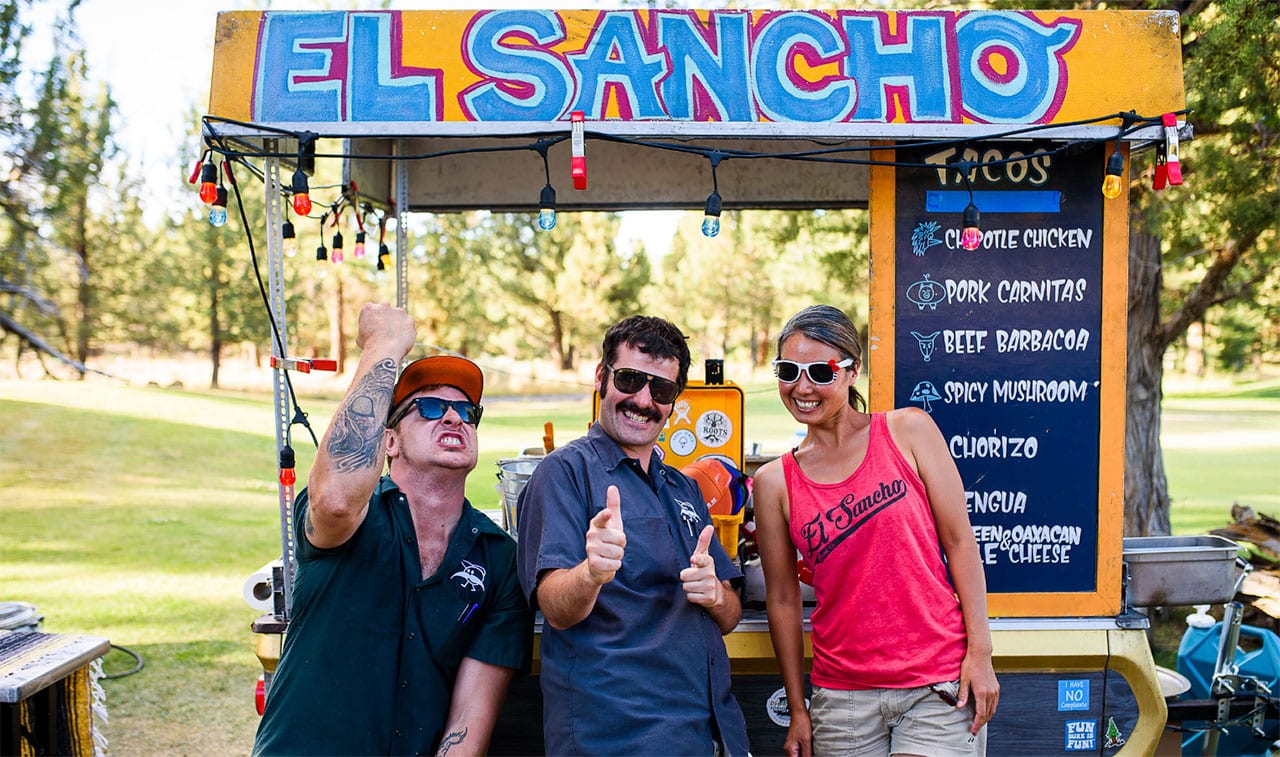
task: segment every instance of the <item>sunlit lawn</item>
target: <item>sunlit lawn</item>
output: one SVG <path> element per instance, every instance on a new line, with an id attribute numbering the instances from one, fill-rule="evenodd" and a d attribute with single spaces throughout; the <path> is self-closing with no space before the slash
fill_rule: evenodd
<path id="1" fill-rule="evenodd" d="M 138 674 L 106 682 L 111 750 L 119 754 L 232 754 L 248 752 L 257 720 L 251 692 L 259 670 L 248 625 L 257 614 L 241 599 L 244 578 L 280 552 L 274 434 L 268 398 L 134 388 L 99 382 L 0 382 L 0 599 L 33 602 L 45 617 L 43 631 L 94 634 L 140 653 L 147 666 Z M 1174 397 L 1166 400 L 1163 428 L 1175 532 L 1198 533 L 1226 523 L 1233 500 L 1273 514 L 1280 514 L 1280 385 L 1224 397 Z M 482 459 L 467 488 L 477 507 L 498 508 L 495 461 L 541 443 L 544 422 L 552 422 L 560 445 L 584 432 L 591 413 L 587 399 L 524 401 L 490 398 L 481 430 Z M 773 455 L 788 447 L 797 425 L 782 410 L 770 384 L 747 384 L 745 438 Z M 315 450 L 304 430 L 294 428 L 299 474 L 304 479 Z M 320 435 L 335 403 L 308 399 L 303 405 Z M 117 652 L 108 657 L 109 670 L 126 669 L 132 662 Z"/>

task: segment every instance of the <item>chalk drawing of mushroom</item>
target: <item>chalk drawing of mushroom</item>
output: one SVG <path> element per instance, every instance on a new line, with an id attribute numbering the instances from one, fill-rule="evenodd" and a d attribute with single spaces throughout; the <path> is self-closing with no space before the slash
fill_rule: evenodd
<path id="1" fill-rule="evenodd" d="M 910 397 L 910 401 L 923 402 L 923 409 L 928 413 L 932 412 L 930 401 L 940 400 L 941 396 L 934 385 L 930 382 L 926 381 L 922 381 L 917 384 L 913 390 Z"/>

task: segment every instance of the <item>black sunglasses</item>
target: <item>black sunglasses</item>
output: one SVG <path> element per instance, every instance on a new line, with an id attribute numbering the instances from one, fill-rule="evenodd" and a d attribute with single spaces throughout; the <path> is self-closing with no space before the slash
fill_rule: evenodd
<path id="1" fill-rule="evenodd" d="M 416 397 L 408 403 L 387 422 L 387 429 L 395 426 L 408 414 L 412 408 L 416 407 L 420 417 L 426 420 L 437 420 L 443 418 L 447 413 L 449 409 L 453 409 L 461 419 L 465 423 L 478 427 L 483 411 L 483 407 L 467 400 L 451 400 L 435 397 Z"/>
<path id="2" fill-rule="evenodd" d="M 638 370 L 627 368 L 612 368 L 606 364 L 605 369 L 613 374 L 613 386 L 619 391 L 626 394 L 634 394 L 640 392 L 647 383 L 650 387 L 650 395 L 654 402 L 661 404 L 671 404 L 679 394 L 679 388 L 676 382 Z"/>
<path id="3" fill-rule="evenodd" d="M 775 374 L 778 380 L 783 383 L 789 384 L 797 382 L 802 371 L 807 374 L 812 384 L 823 385 L 833 383 L 838 369 L 851 366 L 854 362 L 850 357 L 838 362 L 833 360 L 804 363 L 776 358 L 773 362 Z"/>

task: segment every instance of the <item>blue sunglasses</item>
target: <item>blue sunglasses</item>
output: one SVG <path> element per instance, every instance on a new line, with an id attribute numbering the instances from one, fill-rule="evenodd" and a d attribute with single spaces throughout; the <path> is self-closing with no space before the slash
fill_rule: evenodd
<path id="1" fill-rule="evenodd" d="M 444 417 L 449 409 L 453 409 L 464 423 L 478 427 L 483 413 L 483 407 L 467 400 L 451 400 L 435 397 L 417 397 L 402 407 L 387 423 L 387 428 L 394 428 L 415 406 L 421 418 L 428 420 L 438 420 Z"/>

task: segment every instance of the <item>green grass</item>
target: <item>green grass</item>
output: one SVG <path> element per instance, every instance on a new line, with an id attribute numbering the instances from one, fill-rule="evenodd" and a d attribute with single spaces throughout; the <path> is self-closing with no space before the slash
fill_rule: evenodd
<path id="1" fill-rule="evenodd" d="M 269 397 L 135 388 L 100 382 L 0 381 L 0 599 L 37 604 L 47 632 L 93 634 L 140 653 L 147 665 L 139 674 L 105 682 L 111 721 L 106 730 L 115 754 L 247 754 L 257 722 L 251 691 L 259 671 L 249 625 L 257 614 L 240 597 L 246 577 L 279 552 L 274 433 Z M 1180 394 L 1166 399 L 1163 424 L 1175 533 L 1199 533 L 1227 522 L 1232 501 L 1251 504 L 1258 510 L 1280 515 L 1280 385 L 1263 385 L 1235 393 Z M 589 400 L 507 400 L 491 397 L 481 429 L 482 459 L 468 486 L 468 496 L 480 508 L 497 509 L 496 461 L 541 443 L 544 422 L 554 423 L 557 445 L 583 434 L 590 416 Z M 744 441 L 759 441 L 770 455 L 788 448 L 797 425 L 781 408 L 771 383 L 748 383 Z M 307 399 L 302 404 L 319 436 L 336 402 Z M 304 431 L 294 428 L 300 481 L 304 479 L 315 451 Z M 127 669 L 132 662 L 116 652 L 108 657 L 108 670 Z"/>

